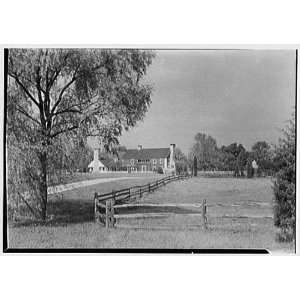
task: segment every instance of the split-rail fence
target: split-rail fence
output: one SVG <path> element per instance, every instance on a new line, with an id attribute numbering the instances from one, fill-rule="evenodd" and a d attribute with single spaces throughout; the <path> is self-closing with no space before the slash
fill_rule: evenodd
<path id="1" fill-rule="evenodd" d="M 168 184 L 174 181 L 188 179 L 193 175 L 185 174 L 183 175 L 173 175 L 157 180 L 154 182 L 139 186 L 135 186 L 103 194 L 94 193 L 94 204 L 95 222 L 104 224 L 106 228 L 115 227 L 116 219 L 120 217 L 138 217 L 142 214 L 120 215 L 116 214 L 116 210 L 125 209 L 136 209 L 143 208 L 148 212 L 142 215 L 145 216 L 158 216 L 159 214 L 155 213 L 151 213 L 151 210 L 156 207 L 162 207 L 166 208 L 174 206 L 187 207 L 196 206 L 192 204 L 184 204 L 180 205 L 176 204 L 162 204 L 140 203 L 139 202 L 131 203 L 142 197 L 145 193 L 151 193 L 159 188 Z M 199 208 L 203 208 L 201 214 L 204 228 L 207 228 L 207 223 L 206 210 L 207 212 L 206 200 L 204 199 L 201 204 L 195 205 Z"/>
<path id="2" fill-rule="evenodd" d="M 117 219 L 142 218 L 166 217 L 173 214 L 175 209 L 175 214 L 182 214 L 199 216 L 204 229 L 208 229 L 208 208 L 210 211 L 209 217 L 226 219 L 247 218 L 269 218 L 272 216 L 266 215 L 261 215 L 256 213 L 249 215 L 249 208 L 263 208 L 264 203 L 258 203 L 254 201 L 249 203 L 235 203 L 231 204 L 221 203 L 211 203 L 207 204 L 207 200 L 203 199 L 198 203 L 144 203 L 137 200 L 147 193 L 151 193 L 164 186 L 174 181 L 187 179 L 193 176 L 189 175 L 173 175 L 171 176 L 165 177 L 154 182 L 139 186 L 135 186 L 108 193 L 102 194 L 95 193 L 94 200 L 94 205 L 95 221 L 98 223 L 102 223 L 107 228 L 115 227 Z M 240 213 L 239 208 L 247 208 L 248 212 L 244 215 Z M 223 214 L 228 209 L 234 209 L 233 214 Z M 221 212 L 214 212 L 214 208 L 218 207 L 221 208 Z M 188 213 L 182 212 L 186 209 L 190 211 Z"/>

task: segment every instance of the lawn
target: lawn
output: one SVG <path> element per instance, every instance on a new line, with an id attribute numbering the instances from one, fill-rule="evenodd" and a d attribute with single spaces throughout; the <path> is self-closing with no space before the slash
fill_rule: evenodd
<path id="1" fill-rule="evenodd" d="M 143 184 L 155 179 L 150 177 L 144 177 L 102 184 L 65 192 L 62 199 L 53 197 L 50 202 L 49 213 L 53 216 L 53 220 L 46 224 L 9 225 L 9 246 L 13 248 L 141 248 L 229 248 L 265 248 L 275 252 L 294 252 L 294 244 L 283 244 L 275 241 L 275 229 L 273 225 L 272 212 L 273 197 L 270 179 L 203 178 L 199 177 L 181 181 L 173 182 L 151 194 L 145 196 L 140 200 L 145 203 L 200 203 L 205 197 L 208 205 L 208 230 L 203 230 L 201 216 L 189 215 L 188 213 L 195 213 L 197 209 L 189 211 L 183 209 L 168 217 L 145 219 L 118 220 L 116 228 L 107 230 L 100 225 L 93 222 L 93 204 L 92 197 L 94 192 L 105 192 L 138 184 Z"/>
<path id="2" fill-rule="evenodd" d="M 62 198 L 65 200 L 78 201 L 76 200 L 90 202 L 93 198 L 96 191 L 98 194 L 110 192 L 113 190 L 117 190 L 133 186 L 146 184 L 147 183 L 152 182 L 165 176 L 164 175 L 153 173 L 127 174 L 129 173 L 121 174 L 107 174 L 98 174 L 103 177 L 89 178 L 81 178 L 84 180 L 100 178 L 113 178 L 120 177 L 120 180 L 102 183 L 97 184 L 85 187 L 78 188 L 68 191 L 63 192 L 56 195 L 51 195 L 49 200 L 54 201 Z M 129 179 L 122 179 L 123 176 Z"/>
<path id="3" fill-rule="evenodd" d="M 57 185 L 70 183 L 82 181 L 95 179 L 102 178 L 107 178 L 128 177 L 140 177 L 142 173 L 139 173 L 117 172 L 89 173 L 83 173 L 77 172 L 79 173 L 68 174 L 70 175 L 65 175 L 64 177 L 60 178 L 60 183 L 57 184 Z M 142 176 L 144 177 L 148 177 L 146 176 L 152 177 L 158 175 L 158 176 L 160 175 L 156 173 L 152 173 L 148 172 L 150 173 L 143 173 Z"/>

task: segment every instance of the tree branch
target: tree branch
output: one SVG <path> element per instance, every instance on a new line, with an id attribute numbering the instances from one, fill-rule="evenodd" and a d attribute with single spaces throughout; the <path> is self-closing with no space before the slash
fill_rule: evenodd
<path id="1" fill-rule="evenodd" d="M 79 69 L 80 65 L 79 64 L 75 71 L 73 75 L 71 80 L 63 87 L 58 97 L 58 99 L 51 110 L 51 115 L 53 115 L 54 111 L 55 113 L 55 110 L 58 106 L 62 100 L 63 95 L 66 90 L 74 83 L 77 79 L 76 75 Z"/>
<path id="2" fill-rule="evenodd" d="M 70 108 L 67 108 L 61 111 L 58 111 L 52 115 L 55 116 L 56 116 L 60 114 L 67 113 L 77 113 L 81 114 L 83 113 L 79 110 L 74 109 Z"/>
<path id="3" fill-rule="evenodd" d="M 78 125 L 74 125 L 74 126 L 69 127 L 59 131 L 51 135 L 50 138 L 53 138 L 60 134 L 71 131 L 78 128 L 79 127 Z"/>
<path id="4" fill-rule="evenodd" d="M 39 125 L 41 125 L 41 123 L 39 121 L 32 117 L 24 110 L 23 109 L 21 106 L 17 105 L 16 109 L 21 113 L 30 119 L 35 122 Z"/>
<path id="5" fill-rule="evenodd" d="M 56 80 L 59 75 L 61 71 L 61 69 L 59 69 L 54 72 L 54 76 L 50 79 L 47 89 L 49 89 L 49 91 Z"/>
<path id="6" fill-rule="evenodd" d="M 69 56 L 69 53 L 67 53 L 64 58 L 62 63 L 61 64 L 59 68 L 55 69 L 54 74 L 54 76 L 51 76 L 48 87 L 46 87 L 50 90 L 54 83 L 58 77 L 61 71 L 66 65 L 67 60 Z"/>
<path id="7" fill-rule="evenodd" d="M 27 96 L 35 103 L 38 108 L 39 106 L 39 104 L 27 89 L 19 79 L 18 76 L 14 75 L 11 73 L 9 73 L 9 77 L 10 76 L 15 79 L 15 80 L 24 91 Z"/>

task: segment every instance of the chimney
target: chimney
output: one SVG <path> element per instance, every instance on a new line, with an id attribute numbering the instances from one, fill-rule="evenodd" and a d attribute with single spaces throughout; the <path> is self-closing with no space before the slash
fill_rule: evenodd
<path id="1" fill-rule="evenodd" d="M 138 149 L 139 151 L 142 150 L 142 145 L 138 145 Z"/>
<path id="2" fill-rule="evenodd" d="M 95 148 L 94 151 L 94 161 L 98 161 L 99 159 L 99 149 Z"/>
<path id="3" fill-rule="evenodd" d="M 175 160 L 174 156 L 175 144 L 170 144 L 170 166 L 171 168 L 175 168 Z"/>

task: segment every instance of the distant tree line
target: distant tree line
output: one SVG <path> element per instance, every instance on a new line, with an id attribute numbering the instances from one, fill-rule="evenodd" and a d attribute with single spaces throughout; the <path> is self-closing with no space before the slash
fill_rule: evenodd
<path id="1" fill-rule="evenodd" d="M 253 160 L 255 160 L 258 166 L 258 171 L 257 169 L 258 176 L 267 175 L 273 175 L 276 170 L 276 165 L 274 158 L 275 153 L 271 146 L 265 141 L 258 141 L 252 146 L 251 151 L 247 151 L 242 144 L 235 143 L 225 146 L 218 147 L 216 139 L 211 136 L 204 133 L 197 133 L 194 138 L 194 143 L 189 152 L 188 159 L 191 166 L 195 156 L 197 159 L 197 169 L 204 171 L 232 171 L 235 177 L 243 177 L 245 176 L 252 177 L 254 172 L 252 165 Z"/>

